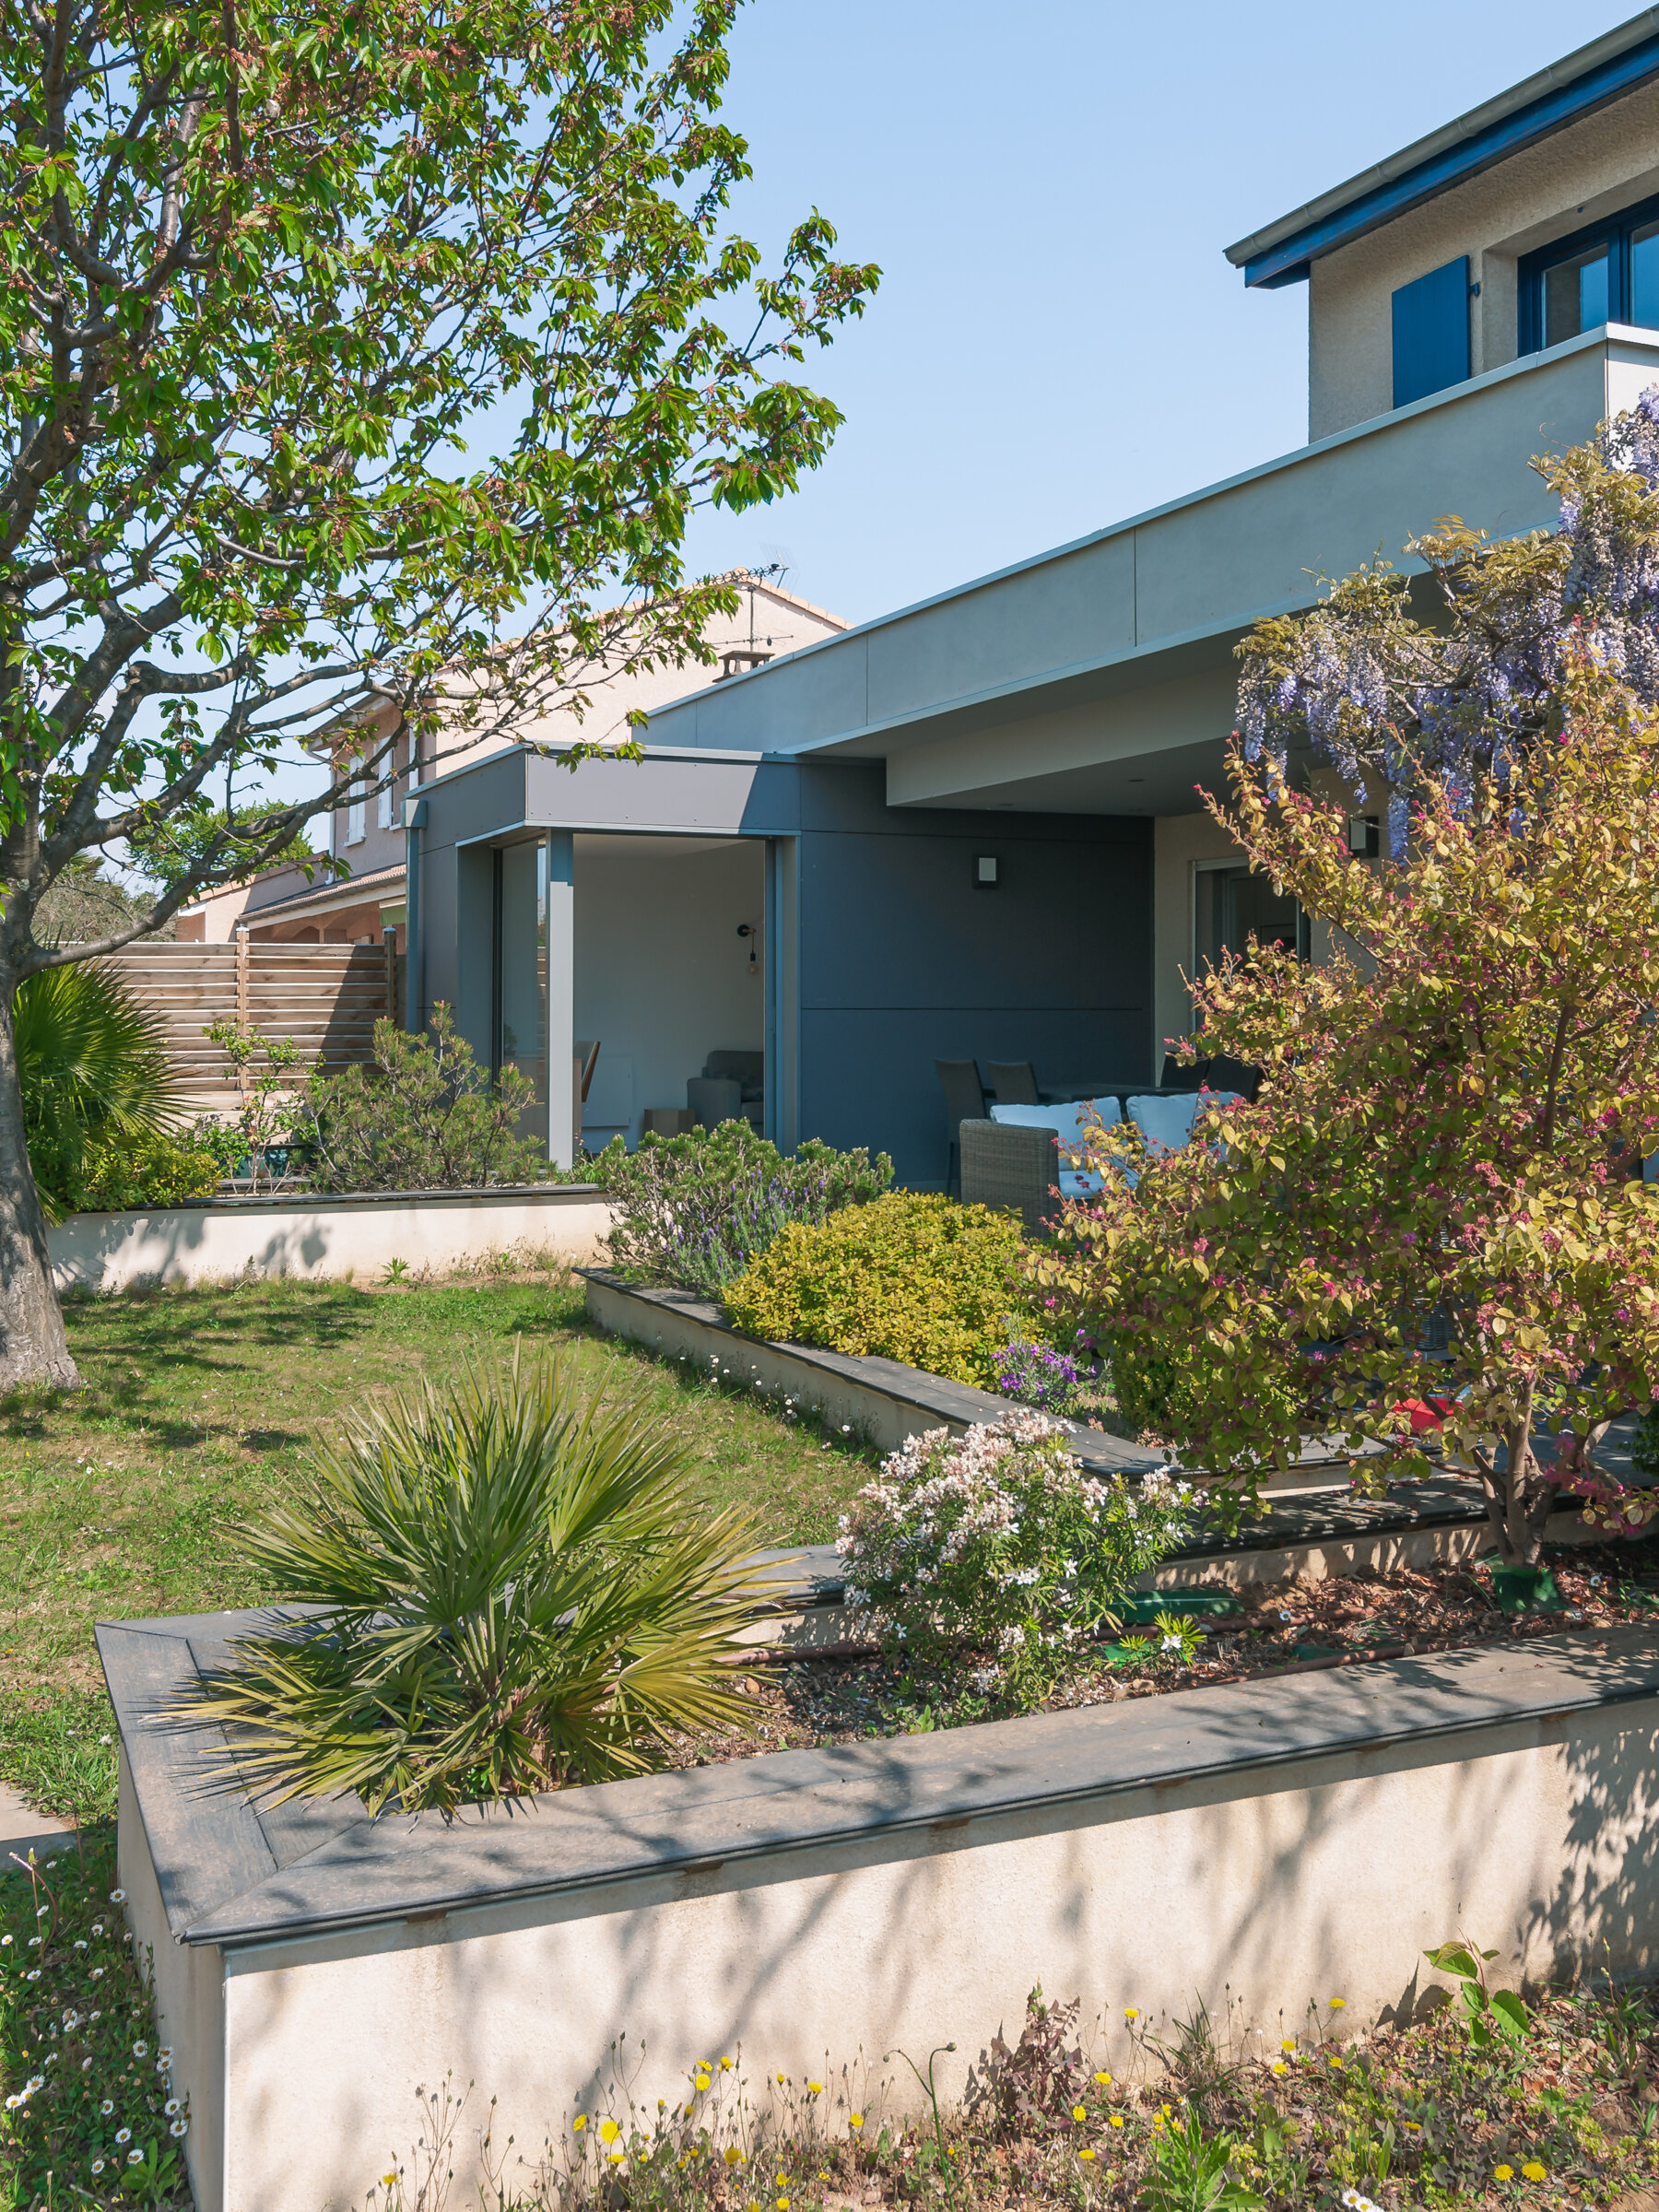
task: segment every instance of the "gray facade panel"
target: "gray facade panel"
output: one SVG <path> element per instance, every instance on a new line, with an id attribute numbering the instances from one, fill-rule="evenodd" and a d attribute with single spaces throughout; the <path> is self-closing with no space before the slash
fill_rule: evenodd
<path id="1" fill-rule="evenodd" d="M 1145 1080 L 1149 1024 L 1145 1008 L 1124 1014 L 1033 1010 L 1018 1005 L 1005 1007 L 949 1008 L 806 1009 L 802 1018 L 802 1133 L 843 1147 L 865 1145 L 891 1153 L 899 1182 L 917 1187 L 942 1188 L 947 1171 L 944 1098 L 934 1064 L 936 1058 L 1032 1060 L 1041 1080 Z"/>
<path id="2" fill-rule="evenodd" d="M 869 633 L 868 719 L 873 722 L 937 708 L 954 699 L 1018 680 L 1037 678 L 1107 653 L 1128 651 L 1135 645 L 1135 547 L 1133 533 L 1109 537 L 941 602 Z"/>

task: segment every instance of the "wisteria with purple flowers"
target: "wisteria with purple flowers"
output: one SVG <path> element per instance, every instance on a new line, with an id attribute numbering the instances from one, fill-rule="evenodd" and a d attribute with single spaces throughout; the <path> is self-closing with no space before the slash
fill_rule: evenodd
<path id="1" fill-rule="evenodd" d="M 1381 786 L 1386 798 L 1390 853 L 1405 857 L 1412 796 L 1425 775 L 1440 778 L 1442 790 L 1472 792 L 1483 775 L 1504 776 L 1537 736 L 1556 727 L 1563 652 L 1575 638 L 1646 707 L 1659 704 L 1659 385 L 1584 445 L 1532 463 L 1560 500 L 1560 527 L 1496 543 L 1455 516 L 1444 516 L 1404 549 L 1410 571 L 1429 571 L 1441 604 L 1430 624 L 1412 612 L 1413 574 L 1381 559 L 1329 587 L 1313 610 L 1261 623 L 1240 646 L 1239 735 L 1246 759 L 1287 778 L 1303 758 L 1333 766 L 1362 804 Z"/>

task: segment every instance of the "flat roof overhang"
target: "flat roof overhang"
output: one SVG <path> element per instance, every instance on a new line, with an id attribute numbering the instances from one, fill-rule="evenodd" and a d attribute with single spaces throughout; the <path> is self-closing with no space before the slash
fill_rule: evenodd
<path id="1" fill-rule="evenodd" d="M 1496 370 L 1081 539 L 877 620 L 658 712 L 649 724 L 653 745 L 798 759 L 862 758 L 887 762 L 888 804 L 1161 814 L 1195 808 L 1194 782 L 1215 779 L 1234 717 L 1236 642 L 1257 620 L 1312 605 L 1325 577 L 1342 576 L 1381 554 L 1408 572 L 1420 567 L 1401 551 L 1412 535 L 1450 512 L 1501 538 L 1557 524 L 1556 502 L 1530 458 L 1577 442 L 1659 379 L 1659 343 L 1652 332 L 1606 327 Z"/>
<path id="2" fill-rule="evenodd" d="M 1307 279 L 1312 260 L 1328 253 L 1630 92 L 1659 73 L 1659 8 L 1651 8 L 1306 205 L 1225 249 L 1228 260 L 1242 270 L 1247 287 L 1267 289 Z"/>

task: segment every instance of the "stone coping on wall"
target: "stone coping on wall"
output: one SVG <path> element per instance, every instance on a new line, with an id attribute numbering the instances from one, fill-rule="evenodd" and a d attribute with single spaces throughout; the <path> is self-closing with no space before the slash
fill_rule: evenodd
<path id="1" fill-rule="evenodd" d="M 1303 1449 L 1303 1466 L 1311 1477 L 1329 1469 L 1327 1484 L 1270 1498 L 1266 1512 L 1230 1530 L 1211 1521 L 1171 1554 L 1163 1566 L 1240 1559 L 1254 1554 L 1302 1551 L 1312 1547 L 1364 1544 L 1420 1533 L 1481 1530 L 1487 1513 L 1478 1483 L 1452 1475 L 1394 1487 L 1384 1499 L 1358 1496 L 1347 1487 L 1347 1456 L 1338 1463 L 1329 1443 L 1315 1438 Z M 578 1270 L 594 1292 L 634 1309 L 641 1333 L 656 1314 L 715 1345 L 753 1346 L 774 1364 L 841 1383 L 936 1424 L 958 1428 L 994 1422 L 1009 1409 L 1008 1399 L 877 1356 L 845 1354 L 797 1344 L 756 1340 L 735 1329 L 717 1307 L 687 1291 L 641 1287 L 603 1267 Z M 1164 1453 L 1079 1425 L 1071 1430 L 1070 1450 L 1095 1475 L 1138 1477 L 1165 1467 Z M 839 1584 L 840 1573 L 832 1547 L 807 1547 L 814 1573 L 824 1584 Z M 1567 1534 L 1564 1515 L 1551 1540 Z"/>
<path id="2" fill-rule="evenodd" d="M 603 1194 L 600 1185 L 590 1183 L 535 1183 L 464 1187 L 453 1189 L 330 1194 L 301 1190 L 254 1194 L 218 1194 L 209 1197 L 182 1199 L 118 1211 L 135 1218 L 155 1212 L 213 1211 L 239 1213 L 275 1210 L 339 1210 L 418 1204 L 442 1206 L 477 1206 L 497 1203 L 524 1204 L 529 1201 L 589 1203 Z M 87 1216 L 96 1215 L 99 1209 L 85 1209 Z"/>
<path id="3" fill-rule="evenodd" d="M 1521 1723 L 1547 1726 L 1591 1710 L 1646 1700 L 1659 1716 L 1659 1627 L 1592 1630 L 1298 1677 L 1266 1679 L 847 1747 L 790 1751 L 441 1814 L 367 1816 L 350 1794 L 264 1809 L 205 1778 L 228 1754 L 223 1738 L 166 1717 L 171 1701 L 227 1658 L 229 1639 L 297 1617 L 296 1607 L 100 1624 L 97 1640 L 170 1931 L 177 1943 L 231 1947 L 413 1920 L 809 1850 L 866 1846 L 915 1829 L 971 1843 L 974 1823 L 1187 1783 L 1231 1791 L 1261 1785 L 1274 1771 L 1443 1743 L 1442 1757 L 1471 1756 L 1483 1733 Z"/>

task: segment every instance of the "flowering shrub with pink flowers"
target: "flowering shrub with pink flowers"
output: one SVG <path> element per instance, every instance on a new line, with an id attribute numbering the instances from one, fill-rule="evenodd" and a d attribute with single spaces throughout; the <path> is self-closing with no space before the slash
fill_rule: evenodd
<path id="1" fill-rule="evenodd" d="M 1188 1148 L 1139 1165 L 1138 1183 L 1108 1172 L 1097 1201 L 1069 1205 L 1059 1246 L 1030 1260 L 1039 1286 L 1095 1333 L 1109 1359 L 1120 1407 L 1157 1405 L 1159 1431 L 1247 1501 L 1268 1469 L 1291 1465 L 1310 1433 L 1345 1435 L 1369 1487 L 1428 1472 L 1434 1447 L 1481 1479 L 1492 1537 L 1506 1563 L 1534 1571 L 1558 1489 L 1578 1492 L 1591 1524 L 1626 1533 L 1653 1524 L 1659 1498 L 1623 1487 L 1593 1455 L 1610 1420 L 1653 1403 L 1659 1382 L 1659 1189 L 1643 1171 L 1659 1147 L 1659 714 L 1614 673 L 1589 609 L 1553 662 L 1550 685 L 1518 724 L 1477 702 L 1457 759 L 1397 758 L 1397 780 L 1410 788 L 1401 859 L 1371 865 L 1349 854 L 1347 797 L 1300 788 L 1270 749 L 1234 744 L 1231 807 L 1211 805 L 1255 867 L 1328 925 L 1335 953 L 1316 967 L 1261 943 L 1196 979 L 1197 1050 L 1238 1055 L 1266 1071 L 1256 1103 L 1201 1112 Z M 1659 448 L 1652 474 L 1623 485 L 1659 549 Z M 1384 645 L 1401 665 L 1428 648 L 1410 626 Z M 1110 1131 L 1088 1147 L 1100 1165 L 1123 1146 Z M 1345 710 L 1356 726 L 1374 711 L 1358 697 Z"/>
<path id="2" fill-rule="evenodd" d="M 842 1518 L 837 1548 L 845 1562 L 848 1603 L 879 1610 L 888 1634 L 926 1668 L 971 1667 L 974 1688 L 1020 1706 L 1037 1702 L 1066 1670 L 1088 1636 L 1109 1625 L 1135 1576 L 1158 1562 L 1180 1538 L 1191 1512 L 1189 1486 L 1159 1473 L 1135 1482 L 1091 1477 L 1067 1450 L 1068 1430 L 1038 1411 L 1019 1407 L 958 1438 L 943 1429 L 911 1438 L 889 1456 Z"/>

